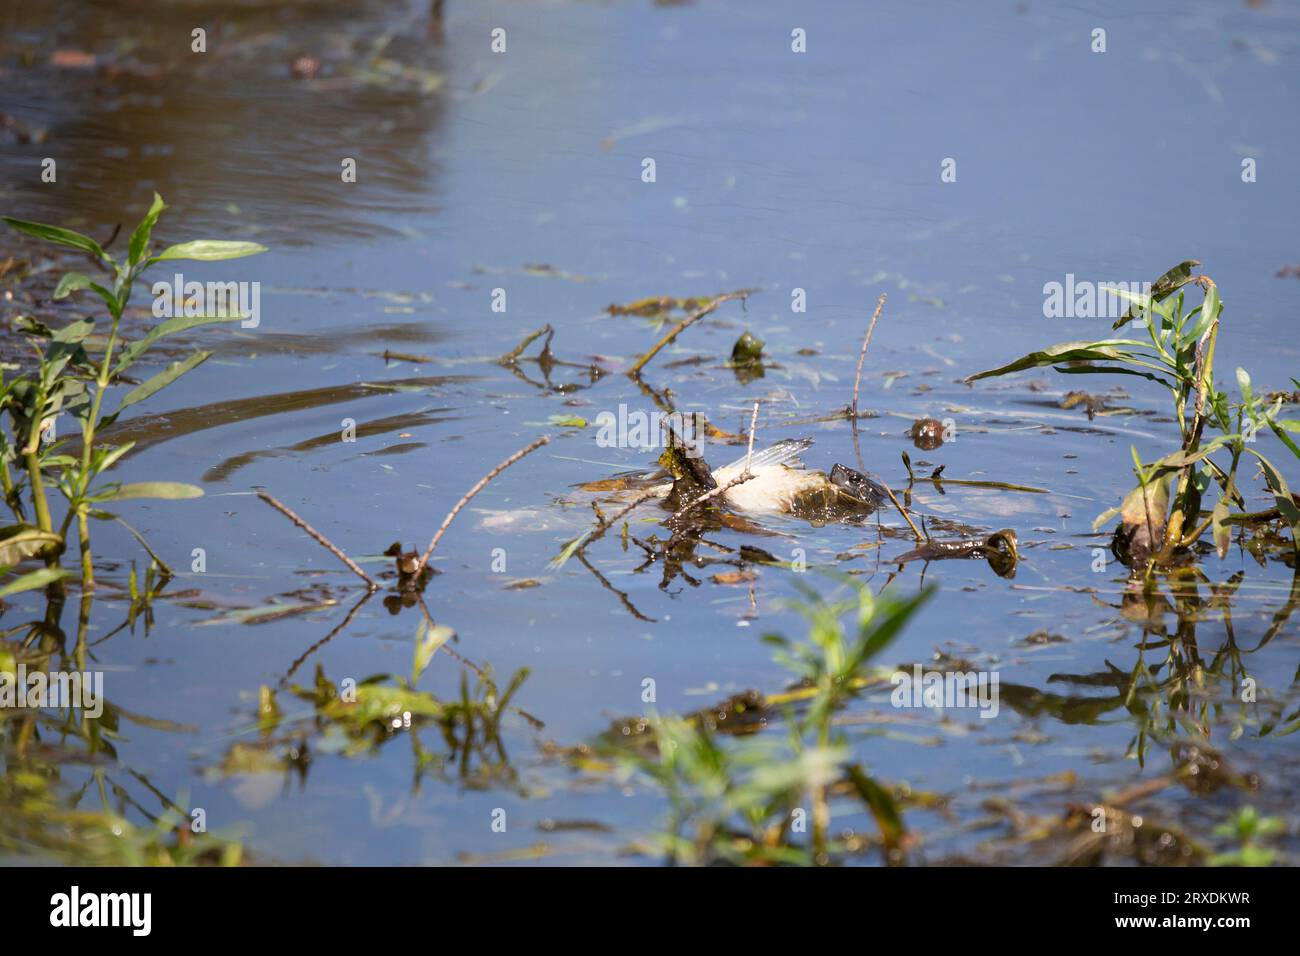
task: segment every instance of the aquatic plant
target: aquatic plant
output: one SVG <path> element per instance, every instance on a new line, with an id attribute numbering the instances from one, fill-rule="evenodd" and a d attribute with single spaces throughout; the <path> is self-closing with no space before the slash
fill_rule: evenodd
<path id="1" fill-rule="evenodd" d="M 332 682 L 319 662 L 311 686 L 284 685 L 291 696 L 309 707 L 284 714 L 276 690 L 264 684 L 259 690 L 256 723 L 248 729 L 257 731 L 260 740 L 235 742 L 208 776 L 217 778 L 271 773 L 285 775 L 294 770 L 305 779 L 313 751 L 353 758 L 372 755 L 391 741 L 404 735 L 412 745 L 415 789 L 425 774 L 445 776 L 454 768 L 456 778 L 467 785 L 480 786 L 501 782 L 512 784 L 515 778 L 501 733 L 501 724 L 508 711 L 535 725 L 537 720 L 511 703 L 530 673 L 526 668 L 516 672 L 504 688 L 498 687 L 489 668 L 475 666 L 446 649 L 477 676 L 474 685 L 462 669 L 458 697 L 444 700 L 416 686 L 435 655 L 455 636 L 453 630 L 424 617 L 417 631 L 410 675 L 378 674 L 359 680 Z M 438 730 L 446 747 L 445 754 L 426 747 L 420 735 L 427 727 Z"/>
<path id="2" fill-rule="evenodd" d="M 763 638 L 777 649 L 775 659 L 797 679 L 795 691 L 763 700 L 757 695 L 737 697 L 723 710 L 687 718 L 650 716 L 641 722 L 653 740 L 652 748 L 638 748 L 633 740 L 617 740 L 607 748 L 627 772 L 645 777 L 662 790 L 671 802 L 670 821 L 654 840 L 672 861 L 689 864 L 736 863 L 823 865 L 848 847 L 831 839 L 832 797 L 851 796 L 874 818 L 888 863 L 902 862 L 907 842 L 901 811 L 893 793 L 852 760 L 849 745 L 834 729 L 834 715 L 871 681 L 871 659 L 889 645 L 934 589 L 928 589 L 911 597 L 875 596 L 864 584 L 842 576 L 854 592 L 848 599 L 828 600 L 806 585 L 798 586 L 807 600 L 793 605 L 808 623 L 808 635 L 798 642 L 773 634 Z M 739 724 L 746 710 L 784 714 L 787 732 L 784 741 L 749 734 L 768 725 L 766 716 L 750 722 L 729 745 L 719 741 L 720 717 Z"/>
<path id="3" fill-rule="evenodd" d="M 101 282 L 77 271 L 64 274 L 53 293 L 56 300 L 80 291 L 96 294 L 109 312 L 110 326 L 98 357 L 89 352 L 95 320 L 83 319 L 56 330 L 26 316 L 18 324 L 39 354 L 36 366 L 0 383 L 0 408 L 8 414 L 9 432 L 0 427 L 0 485 L 16 523 L 0 531 L 0 566 L 6 573 L 25 558 L 43 557 L 47 568 L 24 575 L 8 585 L 8 594 L 59 582 L 65 575 L 60 562 L 72 521 L 76 519 L 83 589 L 95 586 L 88 519 L 125 521 L 101 507 L 110 502 L 142 498 L 180 499 L 201 496 L 200 487 L 177 482 L 99 483 L 100 477 L 132 450 L 133 442 L 103 448 L 96 438 L 128 408 L 151 397 L 206 360 L 212 353 L 198 350 L 126 391 L 111 414 L 103 412 L 108 391 L 163 338 L 211 323 L 237 321 L 244 317 L 221 309 L 219 314 L 179 315 L 161 322 L 131 343 L 120 340 L 120 324 L 136 284 L 153 265 L 176 260 L 215 261 L 264 252 L 262 245 L 246 241 L 198 240 L 172 245 L 153 254 L 150 247 L 153 230 L 166 205 L 156 193 L 150 208 L 131 235 L 125 257 L 115 257 L 93 239 L 75 231 L 3 216 L 4 221 L 16 230 L 88 255 L 107 275 Z M 66 453 L 64 440 L 51 437 L 53 423 L 62 412 L 69 412 L 80 425 L 81 446 L 77 454 Z M 67 513 L 56 528 L 46 489 L 56 487 L 67 501 Z M 165 574 L 168 569 L 134 529 L 130 529 Z M 30 500 L 32 519 L 26 518 L 25 500 Z"/>
<path id="4" fill-rule="evenodd" d="M 1220 556 L 1226 555 L 1234 522 L 1280 518 L 1291 527 L 1294 547 L 1300 551 L 1300 506 L 1279 469 L 1254 446 L 1258 432 L 1268 430 L 1299 459 L 1300 449 L 1289 434 L 1300 433 L 1300 420 L 1279 418 L 1284 398 L 1255 395 L 1249 374 L 1242 367 L 1235 370 L 1241 401 L 1233 402 L 1213 385 L 1215 352 L 1221 326 L 1223 305 L 1216 285 L 1207 275 L 1191 273 L 1198 262 L 1190 259 L 1169 270 L 1145 293 L 1111 290 L 1134 305 L 1114 324 L 1115 331 L 1130 323 L 1146 329 L 1149 339 L 1121 338 L 1066 342 L 1027 354 L 1009 364 L 970 376 L 967 382 L 1038 367 L 1053 367 L 1064 374 L 1126 374 L 1159 383 L 1169 391 L 1182 438 L 1178 450 L 1146 463 L 1132 450 L 1138 484 L 1119 507 L 1103 512 L 1093 525 L 1097 528 L 1118 515 L 1122 519 L 1115 538 L 1115 554 L 1127 563 L 1148 568 L 1171 563 L 1177 554 L 1191 548 L 1208 529 Z M 1272 514 L 1250 515 L 1238 487 L 1238 468 L 1246 454 L 1257 459 L 1276 507 Z M 1204 296 L 1201 304 L 1188 310 L 1184 288 L 1198 287 Z M 1207 513 L 1202 510 L 1203 495 L 1216 484 L 1219 499 Z M 1207 426 L 1220 433 L 1206 439 Z"/>
<path id="5" fill-rule="evenodd" d="M 1233 840 L 1238 848 L 1211 856 L 1207 862 L 1212 866 L 1272 866 L 1279 854 L 1274 849 L 1261 845 L 1262 842 L 1285 834 L 1287 829 L 1286 822 L 1278 817 L 1263 817 L 1254 806 L 1247 805 L 1242 807 L 1229 819 L 1214 830 L 1216 836 Z"/>

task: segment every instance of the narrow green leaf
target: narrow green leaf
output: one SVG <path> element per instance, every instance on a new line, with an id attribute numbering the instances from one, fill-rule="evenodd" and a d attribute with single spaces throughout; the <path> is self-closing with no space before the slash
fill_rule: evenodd
<path id="1" fill-rule="evenodd" d="M 155 343 L 163 337 L 185 331 L 192 328 L 209 324 L 241 321 L 241 316 L 199 316 L 189 317 L 177 316 L 156 326 L 140 339 L 131 343 L 124 349 L 114 370 L 114 375 L 119 375 L 133 364 Z"/>
<path id="2" fill-rule="evenodd" d="M 1194 342 L 1200 339 L 1206 332 L 1222 310 L 1222 303 L 1219 297 L 1217 287 L 1211 286 L 1206 292 L 1200 316 L 1194 325 L 1183 334 L 1187 342 Z"/>
<path id="3" fill-rule="evenodd" d="M 95 240 L 74 231 L 6 216 L 2 220 L 12 227 L 27 234 L 89 253 L 99 258 L 110 259 Z"/>
<path id="4" fill-rule="evenodd" d="M 103 495 L 96 495 L 94 500 L 124 500 L 148 498 L 175 500 L 195 498 L 203 496 L 203 489 L 191 484 L 175 482 L 156 481 L 124 484 Z"/>
<path id="5" fill-rule="evenodd" d="M 1253 396 L 1252 383 L 1249 375 L 1243 367 L 1236 367 L 1236 377 L 1241 394 L 1244 402 L 1248 405 L 1252 404 Z"/>
<path id="6" fill-rule="evenodd" d="M 587 531 L 566 543 L 566 544 L 560 553 L 548 563 L 548 569 L 553 570 L 559 570 L 582 545 L 588 538 L 592 532 Z"/>
<path id="7" fill-rule="evenodd" d="M 847 769 L 847 775 L 854 789 L 867 807 L 876 823 L 886 848 L 894 848 L 905 834 L 905 828 L 897 804 L 892 795 L 873 780 L 856 765 L 850 765 Z"/>
<path id="8" fill-rule="evenodd" d="M 423 617 L 417 630 L 412 675 L 412 686 L 417 682 L 438 649 L 455 635 L 454 629 L 443 625 L 433 624 L 428 618 Z"/>
<path id="9" fill-rule="evenodd" d="M 1290 525 L 1293 536 L 1293 544 L 1300 553 L 1300 511 L 1284 478 L 1268 459 L 1258 452 L 1248 448 L 1245 450 L 1255 456 L 1261 463 L 1280 514 Z"/>
<path id="10" fill-rule="evenodd" d="M 117 414 L 127 407 L 147 399 L 191 370 L 211 356 L 211 352 L 201 351 L 193 354 L 184 360 L 173 363 L 161 372 L 146 381 L 129 392 L 124 396 L 118 409 Z"/>
<path id="11" fill-rule="evenodd" d="M 1153 373 L 1119 366 L 1070 365 L 1056 368 L 1055 371 L 1065 374 L 1127 374 L 1145 378 L 1172 389 L 1173 385 L 1165 379 Z"/>
<path id="12" fill-rule="evenodd" d="M 98 464 L 96 470 L 101 472 L 107 470 L 134 447 L 136 441 L 128 441 L 121 445 L 110 449 Z M 99 453 L 97 448 L 96 453 Z"/>
<path id="13" fill-rule="evenodd" d="M 1117 506 L 1108 509 L 1097 516 L 1092 523 L 1092 529 L 1095 531 L 1115 517 L 1122 511 L 1121 507 Z"/>
<path id="14" fill-rule="evenodd" d="M 72 323 L 58 330 L 51 335 L 51 341 L 70 345 L 74 345 L 81 342 L 93 331 L 95 323 L 90 319 L 83 319 Z"/>
<path id="15" fill-rule="evenodd" d="M 982 378 L 999 376 L 1030 368 L 1048 366 L 1073 361 L 1130 361 L 1133 356 L 1116 348 L 1116 346 L 1127 346 L 1141 348 L 1150 348 L 1147 344 L 1136 340 L 1124 339 L 1110 339 L 1094 342 L 1079 341 L 1056 344 L 1046 349 L 1030 353 L 1005 366 L 971 375 L 964 380 L 968 383 Z"/>
<path id="16" fill-rule="evenodd" d="M 19 593 L 40 588 L 68 576 L 69 572 L 61 568 L 42 568 L 22 575 L 0 589 L 0 599 Z"/>
<path id="17" fill-rule="evenodd" d="M 205 240 L 196 240 L 170 246 L 149 260 L 150 264 L 162 261 L 181 259 L 203 261 L 214 261 L 232 259 L 257 254 L 266 251 L 266 247 L 257 243 L 242 241 Z"/>
<path id="18" fill-rule="evenodd" d="M 153 202 L 149 211 L 136 228 L 132 235 L 129 245 L 129 264 L 134 265 L 141 261 L 146 250 L 154 226 L 162 211 L 167 208 L 160 195 L 155 191 Z"/>
<path id="19" fill-rule="evenodd" d="M 1293 454 L 1296 458 L 1300 460 L 1300 447 L 1288 436 L 1287 431 L 1300 432 L 1300 422 L 1288 420 L 1271 420 L 1269 424 L 1271 429 L 1278 438 Z"/>
<path id="20" fill-rule="evenodd" d="M 86 275 L 76 272 L 69 272 L 62 277 L 53 294 L 53 298 L 57 300 L 65 298 L 73 292 L 90 289 L 97 293 L 110 309 L 115 312 L 117 304 L 111 292 L 101 284 L 95 282 Z"/>
<path id="21" fill-rule="evenodd" d="M 1189 453 L 1180 449 L 1154 462 L 1151 468 L 1160 469 L 1181 468 L 1195 463 L 1203 459 L 1240 436 L 1234 435 L 1216 436 L 1194 453 Z"/>

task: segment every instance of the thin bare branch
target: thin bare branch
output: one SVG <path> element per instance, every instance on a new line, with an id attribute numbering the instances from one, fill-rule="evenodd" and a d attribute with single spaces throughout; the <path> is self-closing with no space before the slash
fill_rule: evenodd
<path id="1" fill-rule="evenodd" d="M 263 489 L 255 489 L 259 498 L 285 516 L 314 540 L 333 554 L 366 583 L 371 591 L 378 590 L 381 586 L 368 575 L 344 552 L 302 518 Z"/>
<path id="2" fill-rule="evenodd" d="M 634 378 L 638 376 L 642 368 L 652 360 L 658 352 L 693 324 L 710 314 L 721 304 L 732 299 L 746 299 L 752 290 L 744 290 L 740 292 L 726 293 L 718 296 L 680 321 L 662 338 L 636 361 L 626 374 Z"/>
<path id="3" fill-rule="evenodd" d="M 856 370 L 851 409 L 851 416 L 854 423 L 855 433 L 858 414 L 858 402 L 861 376 L 865 358 L 877 321 L 881 314 L 887 298 L 887 293 L 881 293 L 862 344 Z"/>
<path id="4" fill-rule="evenodd" d="M 513 454 L 490 471 L 462 497 L 446 516 L 421 557 L 418 565 L 414 572 L 414 578 L 418 580 L 443 535 L 462 508 L 494 478 L 507 468 L 551 440 L 549 435 L 545 435 Z"/>

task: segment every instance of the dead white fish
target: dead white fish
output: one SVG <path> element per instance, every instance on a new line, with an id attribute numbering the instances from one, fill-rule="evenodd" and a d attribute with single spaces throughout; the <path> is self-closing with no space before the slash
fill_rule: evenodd
<path id="1" fill-rule="evenodd" d="M 764 514 L 789 514 L 814 520 L 836 520 L 871 513 L 888 497 L 885 488 L 860 472 L 837 463 L 829 473 L 807 469 L 799 456 L 814 444 L 811 438 L 784 440 L 754 454 L 748 466 L 753 478 L 728 488 L 722 495 L 727 505 L 740 511 Z M 706 465 L 692 465 L 681 447 L 667 450 L 660 460 L 674 480 L 654 485 L 653 490 L 668 499 L 679 482 L 688 481 L 704 491 L 727 486 L 745 473 L 746 456 L 708 473 Z"/>

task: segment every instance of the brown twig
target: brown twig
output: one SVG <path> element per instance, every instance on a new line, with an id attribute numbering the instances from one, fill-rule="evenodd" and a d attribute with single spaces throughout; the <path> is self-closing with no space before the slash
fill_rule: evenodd
<path id="1" fill-rule="evenodd" d="M 414 574 L 417 581 L 424 570 L 440 539 L 461 509 L 496 476 L 510 466 L 551 440 L 549 435 L 545 435 L 513 454 L 490 471 L 462 497 L 446 516 L 421 557 Z"/>
<path id="2" fill-rule="evenodd" d="M 758 413 L 759 409 L 759 403 L 755 401 L 751 418 L 751 424 L 748 439 L 748 446 L 744 474 L 750 473 Z"/>
<path id="3" fill-rule="evenodd" d="M 918 541 L 925 541 L 925 536 L 918 530 L 908 514 L 906 510 L 898 500 L 890 487 L 882 478 L 878 478 L 879 483 L 886 491 L 891 501 L 907 523 Z"/>
<path id="4" fill-rule="evenodd" d="M 854 423 L 855 436 L 858 413 L 858 401 L 861 376 L 866 353 L 868 348 L 878 319 L 882 312 L 887 297 L 887 293 L 881 293 L 862 344 L 856 370 L 851 409 L 851 416 Z"/>
<path id="5" fill-rule="evenodd" d="M 881 293 L 879 297 L 861 347 L 855 375 L 852 403 L 849 412 L 852 428 L 855 456 L 861 470 L 866 471 L 860 451 L 858 431 L 858 404 L 861 376 L 865 358 L 877 322 L 883 310 L 887 297 L 887 293 Z M 885 489 L 892 503 L 907 523 L 918 541 L 923 541 L 924 537 L 914 523 L 887 483 L 882 480 L 880 482 Z"/>
<path id="6" fill-rule="evenodd" d="M 727 293 L 718 296 L 680 321 L 662 338 L 636 361 L 626 374 L 632 377 L 637 377 L 643 367 L 651 361 L 660 350 L 670 343 L 687 328 L 714 311 L 723 302 L 738 298 L 743 300 L 747 298 L 750 290 L 744 290 L 743 292 Z"/>
<path id="7" fill-rule="evenodd" d="M 259 498 L 285 516 L 314 540 L 337 557 L 355 574 L 365 581 L 372 592 L 380 589 L 380 585 L 368 575 L 344 552 L 298 515 L 263 489 L 255 489 Z"/>

